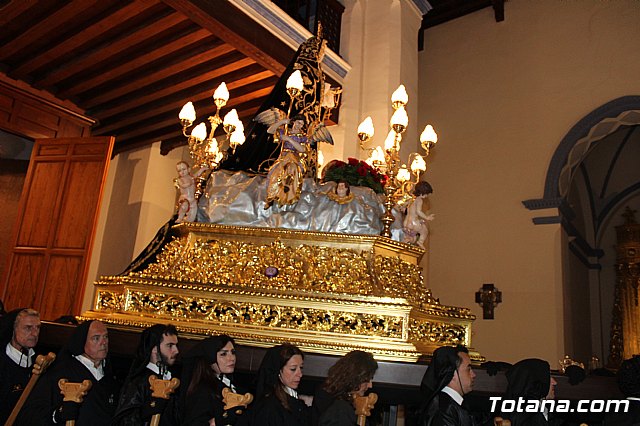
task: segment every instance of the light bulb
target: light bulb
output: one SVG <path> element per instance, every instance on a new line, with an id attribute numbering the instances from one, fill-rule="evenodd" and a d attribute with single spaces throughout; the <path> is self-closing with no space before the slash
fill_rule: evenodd
<path id="1" fill-rule="evenodd" d="M 229 98 L 229 93 L 226 86 L 225 82 L 222 82 L 215 91 L 213 95 L 213 99 L 219 99 L 223 100 L 225 105 Z"/>
<path id="2" fill-rule="evenodd" d="M 398 104 L 405 105 L 408 101 L 408 95 L 406 91 L 405 87 L 402 83 L 393 93 L 391 99 L 393 104 Z"/>
<path id="3" fill-rule="evenodd" d="M 405 182 L 411 179 L 411 175 L 409 171 L 406 167 L 406 165 L 403 165 L 398 171 L 397 175 L 397 179 L 401 182 Z"/>
<path id="4" fill-rule="evenodd" d="M 435 143 L 438 141 L 438 137 L 436 133 L 431 125 L 427 125 L 424 129 L 420 136 L 420 142 L 423 144 L 428 142 Z"/>
<path id="5" fill-rule="evenodd" d="M 404 130 L 395 130 L 400 133 L 406 129 L 408 122 L 408 116 L 406 111 L 404 107 L 399 107 L 393 114 L 391 118 L 390 123 L 392 127 L 394 126 L 402 128 Z"/>
<path id="6" fill-rule="evenodd" d="M 364 135 L 365 139 L 369 139 L 373 137 L 375 132 L 372 120 L 370 116 L 367 116 L 359 125 L 357 131 L 359 136 L 360 135 Z"/>
<path id="7" fill-rule="evenodd" d="M 191 133 L 191 137 L 195 139 L 200 142 L 201 142 L 206 139 L 207 135 L 207 131 L 206 124 L 204 123 L 200 123 L 193 129 Z"/>
<path id="8" fill-rule="evenodd" d="M 195 109 L 192 102 L 187 102 L 182 108 L 180 111 L 179 115 L 179 119 L 181 120 L 185 120 L 191 123 L 196 120 L 196 114 Z"/>
<path id="9" fill-rule="evenodd" d="M 288 89 L 295 89 L 299 91 L 303 90 L 304 84 L 300 70 L 295 70 L 297 71 L 293 72 L 287 80 L 286 87 Z"/>
<path id="10" fill-rule="evenodd" d="M 395 147 L 395 143 L 396 133 L 392 130 L 390 130 L 384 142 L 384 149 L 388 151 L 394 149 Z"/>
<path id="11" fill-rule="evenodd" d="M 232 125 L 232 126 L 236 127 L 238 122 L 240 121 L 236 109 L 232 109 L 225 115 L 223 121 L 223 125 L 226 126 Z"/>
<path id="12" fill-rule="evenodd" d="M 411 171 L 414 173 L 422 172 L 426 171 L 426 163 L 424 159 L 421 155 L 416 155 L 411 164 Z"/>

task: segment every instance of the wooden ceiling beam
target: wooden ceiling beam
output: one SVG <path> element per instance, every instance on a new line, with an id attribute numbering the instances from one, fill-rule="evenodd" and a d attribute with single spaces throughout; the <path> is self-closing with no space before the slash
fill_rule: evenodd
<path id="1" fill-rule="evenodd" d="M 149 64 L 150 63 L 162 58 L 174 55 L 194 44 L 200 43 L 208 37 L 212 37 L 210 33 L 203 29 L 201 29 L 175 40 L 152 51 L 132 59 L 132 60 L 110 69 L 105 70 L 104 72 L 83 80 L 63 91 L 58 92 L 60 96 L 65 97 L 75 96 L 82 97 L 82 94 L 123 76 Z"/>
<path id="2" fill-rule="evenodd" d="M 73 20 L 77 15 L 81 15 L 86 9 L 89 9 L 101 0 L 76 0 L 67 3 L 42 21 L 25 31 L 19 36 L 10 41 L 3 46 L 2 53 L 3 58 L 7 58 L 27 48 L 36 40 L 41 40 L 48 37 L 49 33 L 65 26 L 67 21 Z"/>
<path id="3" fill-rule="evenodd" d="M 145 122 L 156 120 L 161 116 L 170 117 L 171 122 L 175 120 L 184 102 L 191 99 L 195 104 L 200 120 L 204 120 L 208 116 L 216 113 L 211 97 L 213 90 L 206 84 L 197 92 L 192 91 L 187 95 L 183 94 L 167 97 L 152 104 L 147 104 L 139 108 L 123 111 L 118 115 L 102 122 L 94 130 L 102 134 L 126 131 L 131 127 L 139 127 L 141 120 Z M 225 114 L 232 108 L 243 108 L 243 102 L 248 102 L 257 99 L 261 99 L 262 90 L 266 87 L 272 87 L 278 79 L 268 76 L 269 71 L 264 71 L 266 78 L 256 81 L 248 77 L 244 80 L 239 78 L 236 84 L 243 84 L 243 86 L 234 85 L 230 88 L 232 99 L 241 99 L 237 102 L 230 102 L 221 113 Z M 132 121 L 128 119 L 133 116 L 139 119 Z M 261 95 L 255 96 L 251 95 L 256 91 Z"/>
<path id="4" fill-rule="evenodd" d="M 158 126 L 169 125 L 174 122 L 178 123 L 178 114 L 183 104 L 183 99 L 179 101 L 163 104 L 154 109 L 147 109 L 139 113 L 131 115 L 124 119 L 120 120 L 115 124 L 107 126 L 97 126 L 92 134 L 101 135 L 115 135 L 120 138 L 123 135 L 128 135 L 129 137 L 142 135 L 147 125 L 144 123 L 148 122 Z M 271 91 L 275 82 L 268 80 L 264 81 L 265 86 L 260 89 L 253 89 L 243 94 L 235 96 L 229 100 L 222 114 L 223 115 L 235 107 L 240 115 L 242 104 L 257 99 L 267 96 Z M 205 106 L 200 109 L 200 120 L 215 113 L 215 106 L 210 106 L 208 101 L 210 97 L 210 92 L 205 92 L 194 98 L 194 103 L 201 101 Z"/>
<path id="5" fill-rule="evenodd" d="M 290 61 L 295 51 L 245 14 L 227 1 L 212 2 L 207 0 L 161 0 L 166 4 L 185 15 L 194 22 L 234 46 L 240 51 L 277 75 L 281 75 Z"/>
<path id="6" fill-rule="evenodd" d="M 12 74 L 19 77 L 27 75 L 44 67 L 66 54 L 68 54 L 86 44 L 88 40 L 92 40 L 100 37 L 110 30 L 136 15 L 142 13 L 146 10 L 157 4 L 157 0 L 138 0 L 125 6 L 121 9 L 112 14 L 105 17 L 91 26 L 85 28 L 71 37 L 31 58 L 13 70 Z"/>
<path id="7" fill-rule="evenodd" d="M 13 21 L 17 18 L 22 14 L 27 11 L 38 3 L 38 0 L 11 0 L 0 9 L 0 28 L 4 27 L 4 26 Z"/>
<path id="8" fill-rule="evenodd" d="M 112 101 L 149 86 L 153 83 L 173 76 L 195 66 L 218 59 L 224 55 L 234 53 L 234 48 L 227 44 L 223 44 L 190 58 L 187 63 L 186 61 L 178 62 L 174 64 L 145 75 L 141 75 L 126 82 L 126 84 L 104 91 L 100 96 L 90 97 L 82 102 L 86 108 L 95 108 L 107 102 Z"/>
<path id="9" fill-rule="evenodd" d="M 173 13 L 155 22 L 151 22 L 143 28 L 116 41 L 101 49 L 96 50 L 78 58 L 67 64 L 53 71 L 38 81 L 38 87 L 47 87 L 54 86 L 60 82 L 70 78 L 79 73 L 97 64 L 103 64 L 106 69 L 110 60 L 124 51 L 147 40 L 151 40 L 160 33 L 176 25 L 178 25 L 186 21 L 185 17 L 177 13 Z"/>
<path id="10" fill-rule="evenodd" d="M 121 103 L 117 103 L 110 108 L 98 111 L 102 121 L 120 113 L 146 105 L 153 107 L 150 104 L 163 98 L 179 93 L 187 92 L 198 85 L 205 84 L 212 95 L 216 87 L 214 81 L 223 78 L 231 72 L 248 68 L 251 76 L 239 81 L 234 81 L 227 84 L 229 90 L 274 76 L 271 71 L 264 70 L 251 59 L 247 58 L 242 60 L 233 62 L 224 67 L 215 70 L 207 74 L 202 74 L 196 77 L 173 84 L 163 88 L 150 91 L 145 95 L 132 97 Z M 182 98 L 185 103 L 189 100 L 185 98 Z"/>

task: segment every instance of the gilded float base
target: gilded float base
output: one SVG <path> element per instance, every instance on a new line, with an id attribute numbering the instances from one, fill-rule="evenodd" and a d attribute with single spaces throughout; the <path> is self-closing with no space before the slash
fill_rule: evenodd
<path id="1" fill-rule="evenodd" d="M 264 347 L 284 342 L 294 343 L 304 350 L 324 354 L 341 355 L 353 349 L 370 350 L 379 360 L 413 361 L 430 356 L 437 347 L 456 344 L 471 345 L 471 323 L 475 318 L 468 309 L 441 305 L 424 286 L 418 261 L 424 252 L 417 247 L 376 236 L 349 235 L 261 228 L 247 228 L 193 223 L 173 226 L 174 239 L 163 247 L 155 262 L 138 271 L 126 275 L 102 277 L 97 283 L 93 309 L 83 314 L 84 318 L 98 319 L 117 327 L 145 327 L 152 324 L 172 322 L 182 333 L 201 335 L 225 333 L 233 336 L 239 344 Z M 470 351 L 475 362 L 484 360 L 478 353 Z"/>

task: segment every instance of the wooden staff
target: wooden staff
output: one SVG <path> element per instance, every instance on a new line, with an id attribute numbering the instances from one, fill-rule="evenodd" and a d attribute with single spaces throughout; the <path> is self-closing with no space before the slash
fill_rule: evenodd
<path id="1" fill-rule="evenodd" d="M 48 355 L 38 355 L 33 366 L 32 374 L 16 405 L 13 409 L 9 417 L 5 423 L 5 426 L 12 426 L 16 418 L 25 402 L 40 376 L 56 358 L 55 354 L 50 352 Z"/>
<path id="2" fill-rule="evenodd" d="M 89 380 L 85 380 L 80 383 L 69 382 L 68 380 L 63 378 L 58 381 L 58 385 L 63 396 L 63 402 L 73 402 L 79 404 L 83 403 L 83 399 L 92 386 L 92 382 Z M 67 420 L 65 424 L 67 426 L 75 426 L 75 420 Z"/>
<path id="3" fill-rule="evenodd" d="M 159 398 L 168 400 L 171 394 L 175 392 L 180 383 L 180 380 L 176 378 L 172 378 L 171 380 L 165 380 L 159 379 L 154 375 L 149 375 L 149 381 L 152 392 L 152 398 Z M 151 419 L 150 426 L 158 426 L 160 421 L 161 414 L 154 414 Z"/>
<path id="4" fill-rule="evenodd" d="M 357 426 L 365 426 L 366 421 L 366 417 L 371 416 L 371 410 L 374 406 L 378 399 L 377 394 L 373 393 L 363 396 L 353 395 L 353 403 L 355 408 L 355 412 L 357 417 Z"/>

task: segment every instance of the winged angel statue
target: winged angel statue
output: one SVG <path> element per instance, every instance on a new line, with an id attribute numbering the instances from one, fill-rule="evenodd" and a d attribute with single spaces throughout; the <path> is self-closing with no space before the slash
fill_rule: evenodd
<path id="1" fill-rule="evenodd" d="M 326 42 L 321 38 L 321 29 L 319 29 L 319 35 L 311 38 L 301 45 L 297 57 L 290 70 L 286 74 L 290 75 L 299 71 L 303 84 L 302 90 L 295 95 L 291 95 L 287 113 L 282 110 L 288 104 L 283 100 L 255 115 L 254 121 L 267 126 L 267 133 L 271 135 L 279 151 L 278 157 L 271 165 L 267 174 L 265 208 L 266 210 L 276 201 L 280 207 L 296 203 L 300 197 L 304 177 L 316 178 L 317 172 L 317 143 L 322 142 L 333 144 L 333 140 L 325 124 L 332 110 L 339 102 L 341 88 L 333 88 L 325 80 L 321 65 Z"/>
<path id="2" fill-rule="evenodd" d="M 269 170 L 266 181 L 266 192 L 265 209 L 270 208 L 274 201 L 280 206 L 296 203 L 300 196 L 303 180 L 306 175 L 307 170 L 315 169 L 316 154 L 315 147 L 318 142 L 325 142 L 333 145 L 333 139 L 323 123 L 316 122 L 307 127 L 304 115 L 299 114 L 290 119 L 284 112 L 276 108 L 272 108 L 257 115 L 255 120 L 268 126 L 267 132 L 273 135 L 275 141 L 280 147 L 280 154 Z"/>

